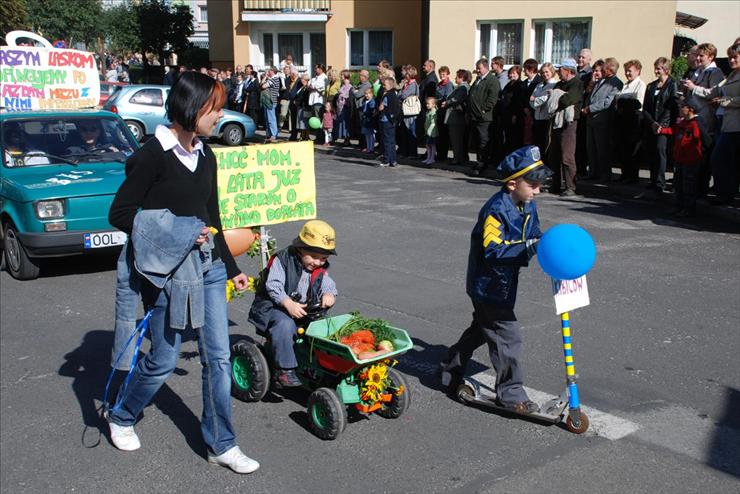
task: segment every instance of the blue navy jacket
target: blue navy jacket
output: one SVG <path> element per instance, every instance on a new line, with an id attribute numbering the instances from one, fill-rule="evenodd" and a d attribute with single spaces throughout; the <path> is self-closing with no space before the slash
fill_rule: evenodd
<path id="1" fill-rule="evenodd" d="M 534 201 L 524 204 L 520 210 L 514 203 L 507 191 L 501 190 L 490 198 L 479 212 L 478 220 L 472 232 L 466 284 L 466 291 L 473 301 L 487 304 L 500 308 L 513 308 L 515 304 L 519 269 L 523 266 L 527 266 L 529 259 L 525 242 L 529 239 L 539 238 L 542 234 L 540 230 L 538 215 Z"/>

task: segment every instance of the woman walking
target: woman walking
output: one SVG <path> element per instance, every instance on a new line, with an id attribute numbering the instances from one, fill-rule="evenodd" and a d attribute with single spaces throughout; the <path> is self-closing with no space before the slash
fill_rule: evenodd
<path id="1" fill-rule="evenodd" d="M 232 279 L 237 289 L 247 289 L 247 276 L 241 273 L 228 249 L 222 232 L 218 203 L 215 154 L 196 135 L 210 135 L 221 115 L 226 94 L 223 85 L 206 75 L 194 72 L 184 72 L 172 87 L 165 106 L 172 127 L 157 126 L 154 138 L 147 141 L 127 162 L 125 179 L 117 193 L 109 213 L 109 223 L 134 237 L 143 220 L 138 215 L 148 218 L 160 214 L 206 226 L 192 233 L 167 226 L 166 222 L 147 222 L 146 240 L 167 236 L 182 244 L 184 234 L 190 233 L 184 244 L 195 238 L 188 250 L 205 260 L 196 263 L 200 284 L 189 285 L 185 303 L 172 295 L 179 287 L 159 289 L 149 276 L 139 275 L 131 269 L 130 277 L 139 276 L 146 307 L 150 310 L 151 350 L 136 366 L 129 383 L 121 392 L 118 403 L 107 414 L 112 444 L 123 451 L 133 451 L 141 446 L 133 427 L 143 409 L 148 405 L 175 368 L 180 350 L 182 331 L 177 328 L 191 326 L 198 332 L 198 345 L 202 368 L 203 411 L 201 421 L 203 439 L 208 448 L 208 462 L 228 467 L 238 473 L 251 473 L 259 468 L 259 464 L 242 453 L 237 445 L 231 418 L 229 334 L 226 295 L 227 278 Z M 170 261 L 150 247 L 148 259 L 159 265 Z M 131 240 L 137 264 L 143 261 L 137 254 L 147 246 Z M 217 231 L 210 242 L 209 226 Z"/>

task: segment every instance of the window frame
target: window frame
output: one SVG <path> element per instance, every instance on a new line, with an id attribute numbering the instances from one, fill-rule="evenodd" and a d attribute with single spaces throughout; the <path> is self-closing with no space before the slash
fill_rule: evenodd
<path id="1" fill-rule="evenodd" d="M 162 108 L 164 107 L 166 100 L 166 96 L 163 95 L 163 91 L 159 88 L 146 88 L 146 87 L 138 90 L 131 95 L 128 100 L 129 105 L 130 104 Z M 147 102 L 135 101 L 136 97 L 143 93 L 147 93 L 148 92 L 154 92 L 158 93 L 159 97 L 152 102 Z M 161 104 L 158 102 L 161 101 Z"/>
<path id="2" fill-rule="evenodd" d="M 199 6 L 199 11 L 198 22 L 203 23 L 208 23 L 208 14 L 207 5 L 203 5 Z M 205 20 L 204 17 L 204 11 L 205 13 Z"/>
<path id="3" fill-rule="evenodd" d="M 368 29 L 348 28 L 346 32 L 346 67 L 351 70 L 366 69 L 371 68 L 369 57 L 369 32 L 388 32 L 391 36 L 391 56 L 389 62 L 393 65 L 395 36 L 393 28 L 376 28 Z M 363 33 L 363 65 L 351 65 L 351 32 L 359 32 Z"/>
<path id="4" fill-rule="evenodd" d="M 520 47 L 518 55 L 520 60 L 518 64 L 521 65 L 525 59 L 524 54 L 525 19 L 492 19 L 490 20 L 480 19 L 476 21 L 475 44 L 475 63 L 481 56 L 485 56 L 490 61 L 496 56 L 498 56 L 497 49 L 498 24 L 517 24 L 520 28 Z M 485 54 L 481 53 L 482 29 L 482 25 L 489 25 L 489 53 Z M 515 64 L 506 64 L 504 68 L 508 68 Z"/>
<path id="5" fill-rule="evenodd" d="M 593 33 L 593 17 L 565 17 L 561 18 L 546 18 L 532 19 L 531 23 L 530 52 L 530 57 L 534 59 L 537 48 L 536 31 L 536 24 L 545 24 L 543 46 L 543 55 L 542 60 L 537 59 L 540 65 L 547 62 L 552 63 L 560 63 L 559 60 L 552 60 L 552 55 L 554 43 L 553 32 L 553 24 L 557 23 L 572 22 L 585 22 L 588 26 L 588 34 L 584 48 L 590 47 Z M 577 53 L 572 56 L 577 59 L 578 55 Z"/>

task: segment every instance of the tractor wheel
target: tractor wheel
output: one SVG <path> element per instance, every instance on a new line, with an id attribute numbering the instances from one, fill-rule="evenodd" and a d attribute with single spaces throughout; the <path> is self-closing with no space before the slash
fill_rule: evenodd
<path id="1" fill-rule="evenodd" d="M 347 411 L 345 406 L 335 390 L 328 388 L 320 388 L 311 393 L 308 399 L 307 410 L 312 431 L 320 438 L 326 440 L 334 440 L 345 430 L 347 422 Z"/>
<path id="2" fill-rule="evenodd" d="M 383 417 L 393 419 L 400 417 L 408 408 L 410 404 L 410 390 L 403 375 L 398 371 L 396 369 L 390 368 L 388 374 L 392 384 L 390 385 L 394 388 L 398 388 L 403 387 L 403 392 L 399 394 L 394 394 L 390 402 L 382 404 L 381 408 L 376 412 Z"/>
<path id="3" fill-rule="evenodd" d="M 239 340 L 231 347 L 231 370 L 232 384 L 231 388 L 233 396 L 242 401 L 253 402 L 261 400 L 269 390 L 270 373 L 267 361 L 258 347 L 246 340 Z"/>
<path id="4" fill-rule="evenodd" d="M 581 411 L 580 416 L 579 423 L 576 425 L 569 414 L 566 420 L 566 426 L 567 430 L 571 432 L 576 434 L 580 434 L 585 433 L 588 429 L 590 424 L 587 415 Z"/>

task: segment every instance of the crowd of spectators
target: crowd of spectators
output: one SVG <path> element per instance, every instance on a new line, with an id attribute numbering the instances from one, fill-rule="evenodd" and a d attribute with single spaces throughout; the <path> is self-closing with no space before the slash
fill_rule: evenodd
<path id="1" fill-rule="evenodd" d="M 675 173 L 673 187 L 680 199 L 676 213 L 682 216 L 694 214 L 696 200 L 707 197 L 713 177 L 713 203 L 728 204 L 738 192 L 738 165 L 740 161 L 740 47 L 736 41 L 727 51 L 731 74 L 724 74 L 714 62 L 718 50 L 710 43 L 697 44 L 688 54 L 689 69 L 679 81 L 672 78 L 669 58 L 661 57 L 651 63 L 655 79 L 647 84 L 642 77 L 643 63 L 636 59 L 621 63 L 612 57 L 594 60 L 589 48 L 555 65 L 531 59 L 506 69 L 502 57 L 477 60 L 473 73 L 462 67 L 453 73 L 446 65 L 438 68 L 434 60 L 424 61 L 421 73 L 412 64 L 393 69 L 386 60 L 377 63 L 375 79 L 367 69 L 355 75 L 317 64 L 311 73 L 301 73 L 290 57 L 258 74 L 252 65 L 236 66 L 234 70 L 200 69 L 226 85 L 229 109 L 247 113 L 264 128 L 267 142 L 275 142 L 283 129 L 292 141 L 315 138 L 318 145 L 356 146 L 365 153 L 380 155 L 380 166 L 397 166 L 397 158 L 416 159 L 419 146 L 427 148 L 421 164 L 440 162 L 469 166 L 471 176 L 490 172 L 507 153 L 530 143 L 540 147 L 542 159 L 555 173 L 548 192 L 565 196 L 575 195 L 579 181 L 638 183 L 641 167 L 651 171 L 644 195 L 659 195 L 667 190 L 666 171 L 672 167 Z M 164 82 L 172 84 L 177 71 L 170 70 Z M 614 167 L 622 169 L 618 176 L 611 174 Z"/>

